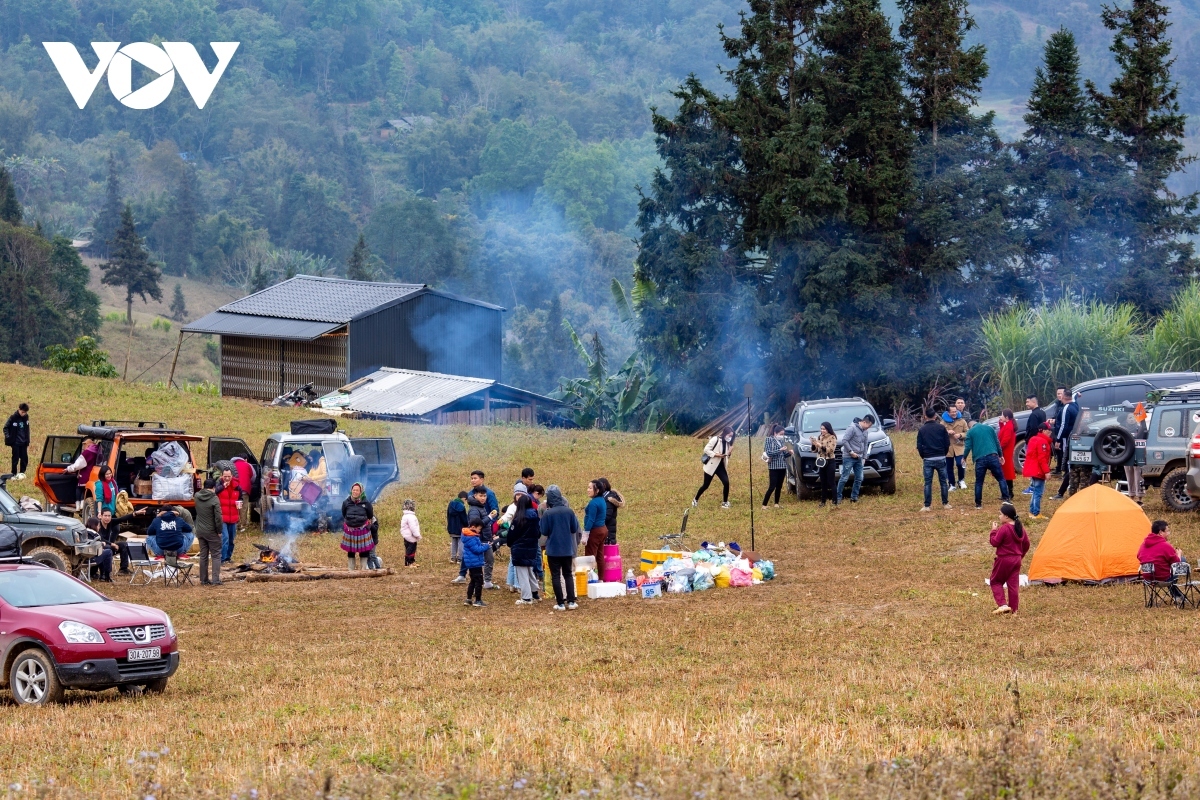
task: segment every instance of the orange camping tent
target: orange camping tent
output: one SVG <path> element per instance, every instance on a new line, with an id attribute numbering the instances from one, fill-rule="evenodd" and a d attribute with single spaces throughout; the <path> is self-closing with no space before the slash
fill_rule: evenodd
<path id="1" fill-rule="evenodd" d="M 1054 514 L 1033 555 L 1029 571 L 1030 580 L 1056 579 L 1094 581 L 1109 578 L 1138 575 L 1137 551 L 1150 530 L 1150 522 L 1140 507 L 1128 497 L 1106 486 L 1097 484 L 1078 492 L 1061 506 Z"/>

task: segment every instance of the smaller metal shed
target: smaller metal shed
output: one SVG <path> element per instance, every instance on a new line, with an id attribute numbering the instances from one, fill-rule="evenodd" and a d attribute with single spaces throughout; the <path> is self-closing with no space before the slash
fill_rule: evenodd
<path id="1" fill-rule="evenodd" d="M 414 284 L 368 282 L 310 276 L 297 276 L 233 302 L 183 327 L 180 334 L 203 334 L 220 336 L 221 395 L 267 400 L 309 382 L 323 394 L 384 367 L 447 372 L 494 380 L 502 378 L 502 307 Z"/>
<path id="2" fill-rule="evenodd" d="M 359 418 L 449 424 L 483 425 L 503 422 L 536 424 L 540 416 L 544 422 L 563 404 L 550 398 L 486 379 L 401 369 L 383 368 L 319 399 L 316 404 L 325 410 L 349 413 Z"/>

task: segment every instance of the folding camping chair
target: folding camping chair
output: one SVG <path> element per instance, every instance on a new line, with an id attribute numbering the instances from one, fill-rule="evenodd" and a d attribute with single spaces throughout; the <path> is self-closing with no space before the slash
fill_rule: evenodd
<path id="1" fill-rule="evenodd" d="M 1139 572 L 1143 583 L 1145 606 L 1151 608 L 1157 605 L 1172 605 L 1178 602 L 1176 594 L 1172 592 L 1176 580 L 1173 567 L 1171 579 L 1164 581 L 1154 580 L 1154 576 L 1156 565 L 1152 563 L 1144 563 L 1139 565 Z"/>
<path id="2" fill-rule="evenodd" d="M 132 572 L 129 585 L 147 585 L 159 576 L 156 572 L 160 566 L 160 562 L 151 559 L 145 541 L 137 541 L 127 540 L 127 549 Z"/>
<path id="3" fill-rule="evenodd" d="M 1175 581 L 1173 591 L 1175 599 L 1182 609 L 1187 608 L 1190 602 L 1192 608 L 1200 608 L 1200 582 L 1190 580 L 1191 574 L 1190 564 L 1182 560 L 1172 565 L 1172 577 Z"/>
<path id="4" fill-rule="evenodd" d="M 191 561 L 180 558 L 177 551 L 164 551 L 163 574 L 164 585 L 169 586 L 173 585 L 181 587 L 188 585 L 195 585 L 191 575 L 194 565 Z"/>

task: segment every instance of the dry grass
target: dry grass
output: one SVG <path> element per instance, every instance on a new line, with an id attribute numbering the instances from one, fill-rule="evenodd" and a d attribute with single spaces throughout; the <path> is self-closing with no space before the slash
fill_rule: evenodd
<path id="1" fill-rule="evenodd" d="M 560 484 L 579 508 L 586 479 L 606 474 L 630 501 L 619 526 L 626 557 L 675 526 L 699 479 L 698 442 L 684 438 L 517 429 L 395 428 L 407 482 L 380 502 L 383 559 L 393 567 L 401 562 L 398 521 L 401 498 L 415 497 L 425 533 L 417 569 L 380 580 L 174 590 L 114 587 L 111 596 L 168 609 L 180 633 L 184 662 L 164 698 L 73 695 L 64 706 L 38 710 L 0 707 L 0 756 L 5 781 L 55 781 L 55 793 L 118 796 L 141 792 L 149 774 L 155 796 L 224 796 L 251 788 L 284 797 L 333 793 L 339 796 L 557 796 L 591 789 L 604 796 L 894 796 L 1162 796 L 1195 785 L 1190 753 L 1198 734 L 1196 612 L 1142 608 L 1140 587 L 1033 589 L 1024 594 L 1019 618 L 994 618 L 984 580 L 992 561 L 986 535 L 997 503 L 993 485 L 988 509 L 919 514 L 919 481 L 911 434 L 899 435 L 900 492 L 832 510 L 792 501 L 756 516 L 758 549 L 775 560 L 781 576 L 770 585 L 648 600 L 585 601 L 580 611 L 554 615 L 546 605 L 516 609 L 508 592 L 489 592 L 489 609 L 465 609 L 444 550 L 443 508 L 471 468 L 483 468 L 502 495 L 524 465 L 535 467 L 539 482 Z M 78 381 L 79 399 L 52 401 L 43 396 L 60 377 L 3 367 L 0 375 L 35 391 L 35 440 L 55 420 L 131 402 L 128 392 L 99 381 Z M 258 439 L 287 414 L 240 403 L 186 397 L 180 411 L 190 428 Z M 745 451 L 732 464 L 735 506 L 724 512 L 711 492 L 691 521 L 694 539 L 749 539 Z M 338 563 L 337 539 L 324 536 L 304 543 L 304 560 Z M 1177 541 L 1187 554 L 1200 547 L 1195 518 L 1172 516 Z M 137 754 L 166 747 L 157 760 Z M 1150 516 L 1164 513 L 1154 497 Z"/>

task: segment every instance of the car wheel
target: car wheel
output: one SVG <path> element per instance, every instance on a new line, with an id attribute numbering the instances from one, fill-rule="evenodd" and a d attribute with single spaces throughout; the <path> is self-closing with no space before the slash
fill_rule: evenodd
<path id="1" fill-rule="evenodd" d="M 881 492 L 886 495 L 894 495 L 896 491 L 896 483 L 895 472 L 894 468 L 885 481 L 885 482 L 881 484 Z"/>
<path id="2" fill-rule="evenodd" d="M 18 705 L 26 705 L 39 706 L 58 701 L 62 698 L 63 688 L 57 678 L 51 659 L 42 649 L 32 648 L 21 653 L 14 661 L 10 670 L 9 682 L 12 695 Z"/>
<path id="3" fill-rule="evenodd" d="M 1196 499 L 1187 493 L 1186 469 L 1181 467 L 1170 472 L 1163 480 L 1161 484 L 1161 494 L 1163 502 L 1170 510 L 1181 513 L 1185 513 L 1195 510 L 1198 505 Z"/>
<path id="4" fill-rule="evenodd" d="M 1113 426 L 1104 429 L 1096 436 L 1093 447 L 1094 454 L 1101 464 L 1112 467 L 1124 465 L 1134 453 L 1134 441 L 1131 433 L 1123 428 Z"/>
<path id="5" fill-rule="evenodd" d="M 141 696 L 145 690 L 145 686 L 138 684 L 121 684 L 116 687 L 121 696 L 132 697 Z"/>
<path id="6" fill-rule="evenodd" d="M 168 678 L 162 678 L 151 681 L 144 685 L 145 691 L 150 694 L 161 694 L 165 692 L 168 684 Z"/>
<path id="7" fill-rule="evenodd" d="M 815 499 L 818 494 L 817 490 L 810 487 L 803 479 L 797 481 L 796 486 L 796 492 L 798 500 L 808 500 Z"/>
<path id="8" fill-rule="evenodd" d="M 51 546 L 39 546 L 29 551 L 24 557 L 28 561 L 46 566 L 64 572 L 70 572 L 66 556 L 58 548 Z"/>
<path id="9" fill-rule="evenodd" d="M 96 499 L 91 495 L 87 495 L 83 501 L 81 518 L 85 523 L 89 518 L 98 517 Z"/>
<path id="10" fill-rule="evenodd" d="M 1014 466 L 1017 473 L 1020 474 L 1023 472 L 1023 468 L 1026 452 L 1026 441 L 1024 440 L 1018 442 L 1014 450 Z"/>

